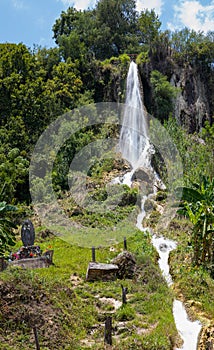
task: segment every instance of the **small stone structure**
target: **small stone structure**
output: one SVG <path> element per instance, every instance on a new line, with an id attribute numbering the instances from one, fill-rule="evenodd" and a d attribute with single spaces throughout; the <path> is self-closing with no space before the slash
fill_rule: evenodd
<path id="1" fill-rule="evenodd" d="M 32 268 L 30 269 L 39 268 L 45 268 L 50 266 L 50 264 L 46 257 L 44 256 L 40 256 L 42 257 L 34 258 L 29 258 L 25 259 L 15 260 L 11 262 L 10 261 L 10 265 L 23 267 L 24 268 Z"/>
<path id="2" fill-rule="evenodd" d="M 21 236 L 23 245 L 16 253 L 11 253 L 10 260 L 8 265 L 19 266 L 26 268 L 39 268 L 48 267 L 53 264 L 52 260 L 53 256 L 53 250 L 48 250 L 43 253 L 43 255 L 39 245 L 34 245 L 35 235 L 34 227 L 31 221 L 28 219 L 23 222 L 21 230 Z"/>
<path id="3" fill-rule="evenodd" d="M 90 262 L 87 269 L 86 278 L 87 281 L 91 281 L 102 280 L 102 281 L 115 280 L 117 276 L 118 268 L 118 266 L 114 264 L 96 263 L 98 262 Z"/>

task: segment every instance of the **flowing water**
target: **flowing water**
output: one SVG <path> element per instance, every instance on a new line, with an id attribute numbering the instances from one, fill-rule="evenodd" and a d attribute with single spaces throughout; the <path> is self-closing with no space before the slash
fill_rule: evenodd
<path id="1" fill-rule="evenodd" d="M 119 146 L 122 153 L 123 158 L 129 161 L 133 168 L 136 168 L 137 163 L 141 157 L 143 150 L 145 153 L 145 157 L 143 157 L 143 162 L 145 162 L 147 154 L 148 154 L 147 149 L 150 147 L 148 139 L 145 111 L 142 100 L 140 81 L 138 77 L 138 71 L 136 68 L 136 64 L 132 61 L 129 69 L 127 79 L 125 108 L 123 118 L 123 122 L 120 135 L 120 141 Z"/>
<path id="2" fill-rule="evenodd" d="M 149 141 L 147 127 L 145 109 L 142 100 L 142 92 L 138 75 L 137 65 L 132 60 L 127 77 L 126 106 L 124 112 L 123 124 L 121 130 L 119 147 L 122 154 L 123 158 L 131 163 L 133 170 L 125 175 L 122 182 L 130 186 L 132 183 L 132 176 L 135 170 L 139 167 L 143 167 L 152 170 L 150 161 L 151 159 L 151 155 L 154 151 L 152 146 Z M 178 300 L 174 300 L 173 307 L 173 313 L 176 326 L 182 340 L 183 340 L 183 344 L 181 348 L 176 350 L 196 350 L 197 348 L 198 336 L 201 329 L 201 324 L 197 321 L 193 322 L 189 320 L 186 311 L 182 302 Z M 153 245 L 159 253 L 159 266 L 166 281 L 169 287 L 173 284 L 172 278 L 169 271 L 170 270 L 168 262 L 170 252 L 176 248 L 176 242 L 160 237 L 153 235 L 152 240 Z M 142 225 L 142 221 L 146 214 L 144 207 L 145 201 L 150 196 L 143 196 L 141 203 L 141 212 L 138 216 L 136 226 L 143 231 L 145 230 Z M 160 181 L 157 176 L 154 171 L 154 178 Z"/>

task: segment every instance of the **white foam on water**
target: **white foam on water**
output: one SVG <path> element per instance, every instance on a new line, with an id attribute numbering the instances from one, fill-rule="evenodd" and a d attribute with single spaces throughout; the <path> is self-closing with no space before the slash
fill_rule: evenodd
<path id="1" fill-rule="evenodd" d="M 200 322 L 199 321 L 195 321 L 193 322 L 189 320 L 187 313 L 182 302 L 178 300 L 174 300 L 173 307 L 173 313 L 176 326 L 179 333 L 183 341 L 183 343 L 182 347 L 178 349 L 178 348 L 175 350 L 195 350 L 197 349 L 198 337 L 202 327 Z"/>

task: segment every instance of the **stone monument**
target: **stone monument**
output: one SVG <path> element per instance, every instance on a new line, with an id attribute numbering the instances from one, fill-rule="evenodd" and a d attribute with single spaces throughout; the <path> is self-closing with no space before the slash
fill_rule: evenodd
<path id="1" fill-rule="evenodd" d="M 35 232 L 34 227 L 32 223 L 29 219 L 28 219 L 23 222 L 21 230 L 21 237 L 23 244 L 26 247 L 35 245 L 34 244 L 35 236 Z"/>
<path id="2" fill-rule="evenodd" d="M 53 264 L 52 260 L 53 256 L 53 250 L 46 250 L 43 255 L 39 245 L 34 245 L 35 237 L 35 232 L 33 224 L 30 219 L 26 219 L 23 223 L 21 229 L 21 237 L 23 245 L 17 252 L 11 254 L 10 259 L 10 263 L 14 265 L 18 265 L 27 268 L 25 267 L 31 268 L 48 267 Z"/>

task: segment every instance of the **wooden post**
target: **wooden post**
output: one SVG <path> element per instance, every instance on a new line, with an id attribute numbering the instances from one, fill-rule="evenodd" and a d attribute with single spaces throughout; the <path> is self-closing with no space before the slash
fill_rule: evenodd
<path id="1" fill-rule="evenodd" d="M 124 288 L 122 284 L 121 286 L 122 290 L 122 304 L 126 304 L 127 303 L 126 292 L 127 294 L 127 289 L 125 286 Z"/>
<path id="2" fill-rule="evenodd" d="M 95 248 L 93 245 L 92 250 L 92 262 L 96 262 L 95 252 Z"/>
<path id="3" fill-rule="evenodd" d="M 124 239 L 124 250 L 127 250 L 127 241 L 125 236 Z"/>
<path id="4" fill-rule="evenodd" d="M 104 343 L 111 345 L 112 345 L 112 318 L 113 317 L 109 316 L 106 318 L 105 325 L 104 341 Z"/>
<path id="5" fill-rule="evenodd" d="M 40 347 L 38 337 L 37 329 L 34 325 L 33 329 L 35 340 L 36 346 L 36 350 L 40 350 Z"/>

